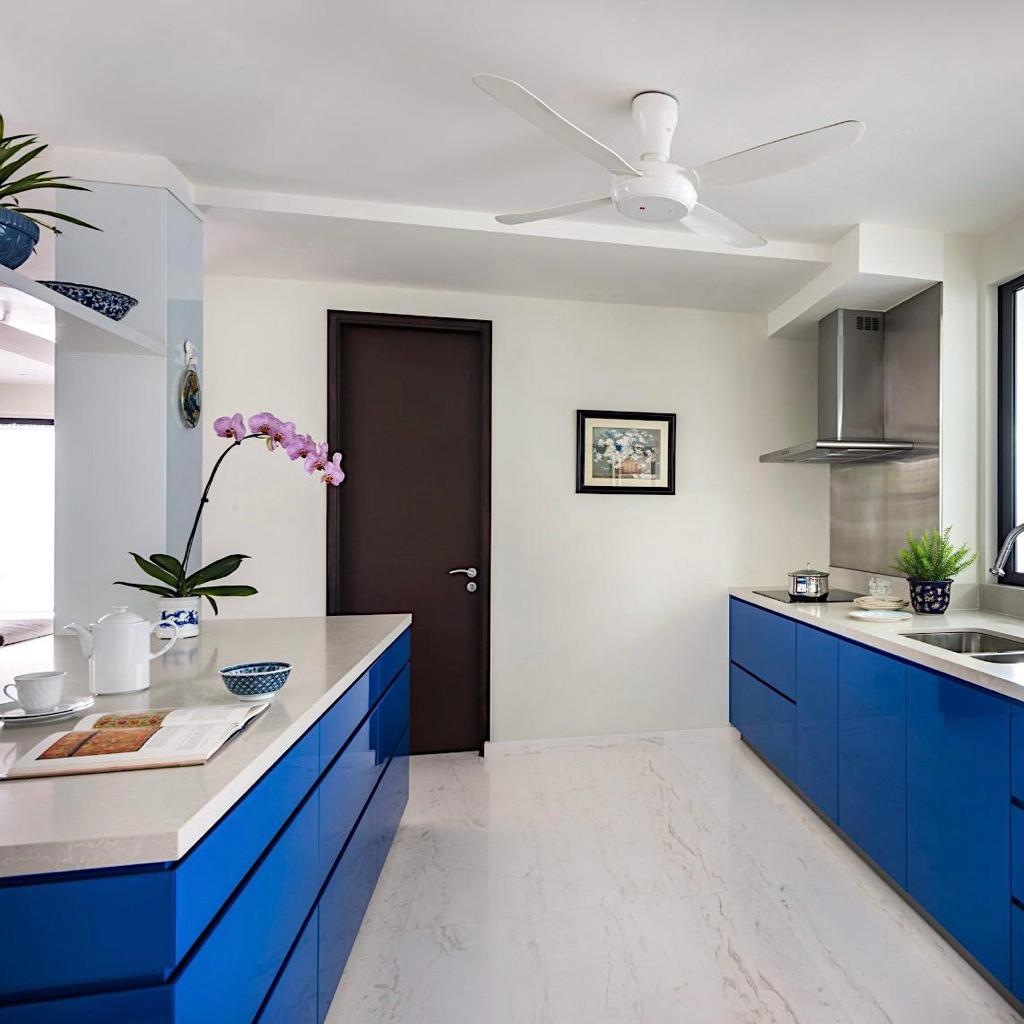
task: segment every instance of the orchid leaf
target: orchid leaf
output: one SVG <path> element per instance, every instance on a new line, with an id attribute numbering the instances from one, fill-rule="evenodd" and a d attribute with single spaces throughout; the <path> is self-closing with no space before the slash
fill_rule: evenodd
<path id="1" fill-rule="evenodd" d="M 226 577 L 237 570 L 243 560 L 250 556 L 240 554 L 233 554 L 221 558 L 211 563 L 189 576 L 183 581 L 182 588 L 188 594 L 194 592 L 197 587 L 209 582 Z"/>
<path id="2" fill-rule="evenodd" d="M 219 615 L 219 611 L 218 606 L 216 602 L 213 597 L 208 594 L 204 594 L 205 598 L 210 604 L 213 610 L 215 615 Z"/>
<path id="3" fill-rule="evenodd" d="M 115 581 L 114 585 L 126 586 L 146 592 L 166 597 L 174 597 L 178 596 L 172 588 L 139 583 L 120 581 Z"/>
<path id="4" fill-rule="evenodd" d="M 175 575 L 149 560 L 134 552 L 130 552 L 137 565 L 148 575 L 156 579 L 173 587 L 177 587 L 178 579 Z"/>
<path id="5" fill-rule="evenodd" d="M 174 577 L 176 582 L 180 580 L 184 574 L 184 570 L 180 561 L 176 558 L 168 554 L 158 553 L 150 555 L 150 561 L 154 563 L 162 569 Z"/>
<path id="6" fill-rule="evenodd" d="M 258 593 L 257 589 L 251 586 L 245 585 L 223 585 L 196 589 L 192 593 L 195 595 L 225 597 L 237 597 L 252 596 Z"/>

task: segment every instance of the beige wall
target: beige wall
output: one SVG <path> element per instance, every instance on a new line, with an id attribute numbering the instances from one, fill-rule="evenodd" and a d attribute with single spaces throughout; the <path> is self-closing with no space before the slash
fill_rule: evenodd
<path id="1" fill-rule="evenodd" d="M 205 295 L 205 455 L 207 468 L 222 446 L 209 429 L 214 415 L 270 409 L 322 437 L 325 430 L 326 311 L 331 308 L 493 320 L 492 739 L 500 740 L 724 725 L 727 705 L 727 587 L 739 583 L 783 583 L 785 570 L 827 560 L 827 470 L 822 467 L 759 465 L 758 454 L 814 435 L 816 354 L 813 344 L 766 340 L 761 316 L 334 284 L 208 277 Z M 325 609 L 325 491 L 285 458 L 252 445 L 225 463 L 205 519 L 204 557 L 238 551 L 253 556 L 238 577 L 260 588 L 257 598 L 222 601 L 227 616 L 320 615 Z M 677 495 L 671 498 L 574 494 L 574 412 L 579 407 L 676 412 L 678 419 Z"/>

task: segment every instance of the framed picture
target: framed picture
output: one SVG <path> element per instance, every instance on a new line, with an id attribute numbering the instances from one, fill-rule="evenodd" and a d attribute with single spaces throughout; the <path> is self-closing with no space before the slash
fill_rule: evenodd
<path id="1" fill-rule="evenodd" d="M 577 410 L 577 458 L 576 493 L 594 493 L 675 494 L 675 414 L 584 410 Z"/>

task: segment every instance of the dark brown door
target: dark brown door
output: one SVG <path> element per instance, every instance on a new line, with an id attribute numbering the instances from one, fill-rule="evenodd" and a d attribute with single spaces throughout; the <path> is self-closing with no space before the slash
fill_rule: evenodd
<path id="1" fill-rule="evenodd" d="M 328 527 L 328 614 L 356 614 L 409 611 L 414 614 L 410 745 L 413 754 L 480 749 L 488 734 L 490 327 L 488 322 L 339 312 L 330 312 L 328 328 L 328 403 L 330 447 L 343 451 L 346 479 L 340 488 L 329 488 Z M 475 569 L 473 576 L 451 570 Z"/>

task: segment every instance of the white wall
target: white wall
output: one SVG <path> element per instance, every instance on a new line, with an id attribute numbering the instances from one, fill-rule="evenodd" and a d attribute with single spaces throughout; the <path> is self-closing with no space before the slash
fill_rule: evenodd
<path id="1" fill-rule="evenodd" d="M 492 740 L 714 726 L 727 721 L 727 587 L 744 583 L 783 583 L 785 570 L 827 559 L 827 470 L 822 467 L 759 465 L 757 454 L 813 436 L 815 428 L 816 353 L 812 343 L 766 340 L 761 316 L 317 283 L 209 277 L 205 287 L 206 468 L 222 448 L 208 426 L 217 414 L 268 409 L 323 437 L 326 418 L 326 310 L 341 309 L 490 319 L 493 326 Z M 325 491 L 282 455 L 253 446 L 232 455 L 219 479 L 205 518 L 204 558 L 238 551 L 253 556 L 237 577 L 260 588 L 258 597 L 222 601 L 226 616 L 320 615 L 325 609 Z M 574 412 L 581 407 L 675 412 L 678 417 L 677 495 L 671 498 L 574 494 Z"/>
<path id="2" fill-rule="evenodd" d="M 54 388 L 52 384 L 29 383 L 0 383 L 0 417 L 44 419 L 52 419 L 54 415 Z"/>

